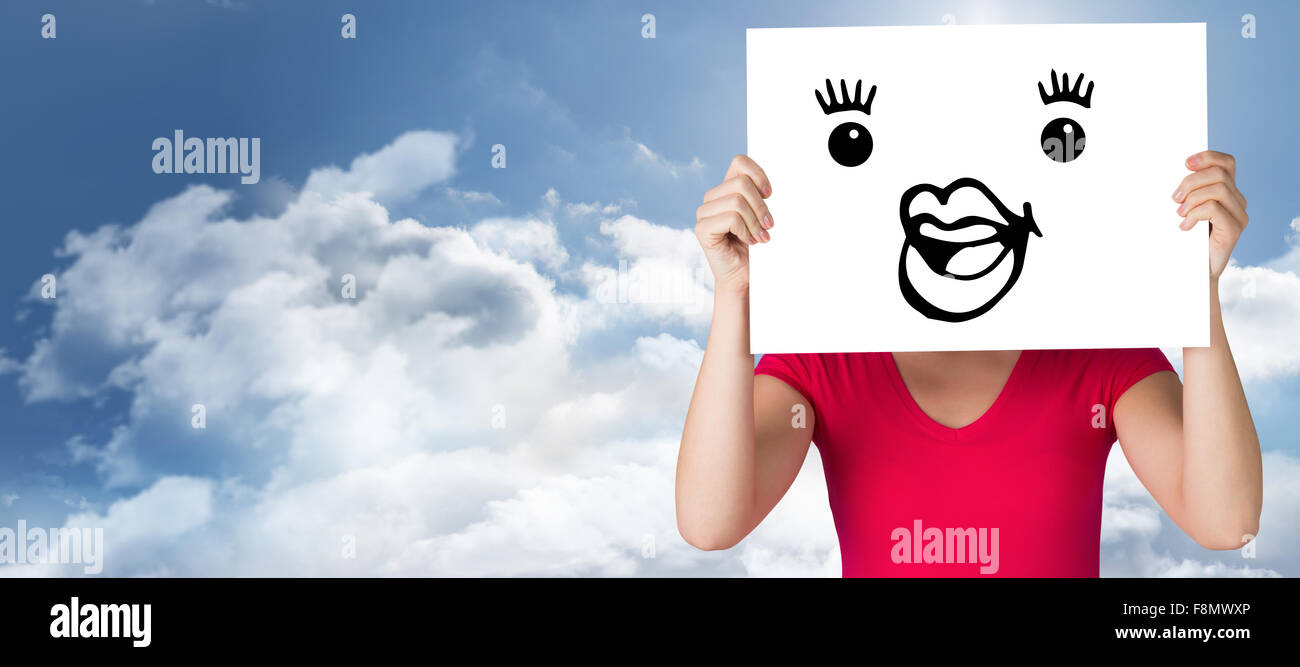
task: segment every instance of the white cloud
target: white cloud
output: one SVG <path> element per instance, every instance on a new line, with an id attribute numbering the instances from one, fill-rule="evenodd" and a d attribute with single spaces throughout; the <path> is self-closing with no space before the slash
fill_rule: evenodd
<path id="1" fill-rule="evenodd" d="M 103 515 L 93 514 L 80 514 L 69 517 L 66 526 L 102 526 L 105 530 L 107 549 L 114 543 L 135 544 L 170 540 L 208 522 L 212 518 L 214 484 L 208 480 L 183 477 L 162 477 L 146 490 L 131 498 L 114 502 Z"/>
<path id="2" fill-rule="evenodd" d="M 616 203 L 588 202 L 563 202 L 559 192 L 554 188 L 548 188 L 542 198 L 543 204 L 549 214 L 555 214 L 561 211 L 570 218 L 579 219 L 597 215 L 606 218 L 617 215 L 623 211 L 624 207 L 634 205 L 634 203 L 627 200 L 622 200 Z"/>
<path id="3" fill-rule="evenodd" d="M 1282 272 L 1300 273 L 1300 216 L 1290 220 L 1288 234 L 1286 238 L 1288 249 L 1283 255 L 1272 261 L 1264 264 L 1269 268 Z"/>
<path id="4" fill-rule="evenodd" d="M 491 193 L 471 190 L 462 190 L 450 187 L 446 187 L 442 190 L 452 200 L 467 204 L 486 204 L 499 205 L 502 203 L 498 197 Z"/>
<path id="5" fill-rule="evenodd" d="M 113 548 L 107 574 L 338 573 L 458 573 L 457 567 L 494 573 L 620 573 L 636 567 L 678 567 L 704 557 L 677 539 L 670 505 L 674 440 L 701 352 L 697 344 L 663 334 L 626 342 L 581 366 L 571 362 L 584 330 L 582 297 L 557 292 L 551 275 L 568 261 L 553 224 L 545 219 L 491 219 L 466 230 L 392 219 L 374 197 L 336 188 L 354 187 L 401 197 L 419 187 L 399 167 L 409 164 L 410 134 L 356 162 L 348 173 L 315 170 L 298 198 L 277 217 L 224 218 L 232 195 L 199 185 L 154 206 L 137 224 L 69 235 L 62 253 L 68 260 L 49 333 L 22 364 L 20 381 L 29 401 L 74 400 L 120 390 L 131 398 L 126 420 L 105 439 L 77 438 L 69 444 L 78 460 L 94 463 L 107 487 L 128 495 L 103 516 L 80 515 L 78 521 L 104 521 Z M 356 277 L 356 300 L 342 297 L 340 280 L 346 273 Z M 206 407 L 206 429 L 189 426 L 194 403 Z M 644 535 L 657 536 L 657 558 L 641 558 Z M 199 480 L 209 492 L 201 498 L 173 480 Z M 341 557 L 344 536 L 356 537 L 357 559 Z M 182 513 L 173 516 L 154 512 L 169 503 Z M 169 522 L 150 537 L 150 524 Z"/>
<path id="6" fill-rule="evenodd" d="M 396 202 L 408 199 L 432 184 L 447 180 L 454 172 L 454 160 L 458 137 L 452 133 L 429 131 L 411 131 L 400 136 L 392 143 L 371 154 L 363 154 L 354 159 L 346 171 L 334 166 L 317 169 L 311 172 L 303 189 L 318 192 L 328 198 L 342 193 L 369 192 L 379 201 Z"/>
<path id="7" fill-rule="evenodd" d="M 1300 368 L 1300 313 L 1300 250 L 1300 217 L 1291 221 L 1287 240 L 1289 250 L 1282 257 L 1260 266 L 1245 266 L 1233 262 L 1224 272 L 1220 280 L 1220 293 L 1225 327 L 1242 380 L 1269 380 L 1296 375 Z"/>
<path id="8" fill-rule="evenodd" d="M 1290 271 L 1282 272 L 1265 267 L 1232 265 L 1225 270 L 1220 280 L 1220 293 L 1225 327 L 1240 374 L 1244 380 L 1265 379 L 1294 375 L 1300 371 L 1300 291 L 1300 276 Z"/>
<path id="9" fill-rule="evenodd" d="M 1245 382 L 1280 380 L 1300 374 L 1300 334 L 1300 217 L 1291 222 L 1291 233 L 1287 238 L 1289 250 L 1281 257 L 1258 266 L 1242 265 L 1233 260 L 1225 270 L 1220 279 L 1220 296 L 1225 328 L 1239 373 Z M 1181 365 L 1181 349 L 1166 349 L 1166 353 L 1176 364 Z"/>
<path id="10" fill-rule="evenodd" d="M 562 269 L 569 259 L 569 254 L 560 241 L 555 225 L 538 219 L 518 219 L 496 218 L 482 221 L 472 227 L 470 233 L 480 245 L 518 260 L 538 262 L 545 268 L 554 271 Z"/>
<path id="11" fill-rule="evenodd" d="M 69 516 L 60 530 L 77 533 L 81 538 L 80 551 L 73 551 L 75 560 L 15 565 L 0 568 L 0 576 L 39 576 L 95 574 L 110 574 L 109 563 L 131 563 L 130 570 L 138 574 L 166 576 L 182 569 L 174 560 L 188 551 L 185 540 L 213 518 L 215 484 L 209 480 L 184 477 L 163 477 L 135 496 L 112 503 L 105 513 L 83 512 Z M 45 526 L 31 526 L 33 530 L 44 531 Z M 94 541 L 102 536 L 102 543 Z"/>
<path id="12" fill-rule="evenodd" d="M 617 219 L 603 221 L 599 229 L 616 252 L 616 265 L 589 261 L 582 267 L 583 279 L 588 288 L 589 299 L 597 304 L 592 307 L 616 318 L 649 317 L 658 322 L 684 324 L 701 328 L 707 324 L 711 315 L 713 279 L 692 230 L 668 228 L 630 215 L 623 215 Z"/>

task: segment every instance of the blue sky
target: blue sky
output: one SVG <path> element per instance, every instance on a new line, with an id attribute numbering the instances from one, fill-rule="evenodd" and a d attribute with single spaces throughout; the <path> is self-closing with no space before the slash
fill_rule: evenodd
<path id="1" fill-rule="evenodd" d="M 392 221 L 409 217 L 428 227 L 477 229 L 480 243 L 494 237 L 484 220 L 541 220 L 568 259 L 524 257 L 524 264 L 571 267 L 542 272 L 563 298 L 587 294 L 581 263 L 606 265 L 635 254 L 630 243 L 678 250 L 701 195 L 745 145 L 744 28 L 753 27 L 938 23 L 949 13 L 961 23 L 1204 21 L 1208 24 L 1210 145 L 1238 156 L 1240 188 L 1250 200 L 1251 226 L 1234 254 L 1240 263 L 1282 271 L 1300 266 L 1286 240 L 1300 211 L 1298 98 L 1289 76 L 1300 56 L 1292 31 L 1300 22 L 1300 5 L 1290 2 L 643 2 L 399 2 L 369 3 L 244 1 L 217 3 L 159 1 L 11 3 L 0 9 L 0 57 L 4 58 L 0 178 L 4 181 L 6 243 L 0 245 L 0 302 L 9 307 L 0 341 L 10 372 L 0 375 L 0 492 L 20 497 L 0 507 L 5 526 L 20 518 L 57 525 L 78 511 L 111 521 L 114 503 L 140 497 L 166 479 L 194 480 L 209 509 L 191 521 L 207 537 L 176 537 L 203 543 L 237 530 L 218 519 L 251 507 L 232 487 L 265 496 L 295 432 L 276 420 L 295 400 L 270 397 L 247 413 L 265 421 L 263 430 L 207 436 L 271 442 L 242 458 L 183 444 L 181 453 L 167 453 L 178 432 L 156 419 L 141 380 L 106 382 L 112 371 L 160 346 L 154 338 L 123 344 L 97 336 L 95 328 L 61 336 L 52 326 L 57 306 L 31 297 L 42 274 L 61 274 L 90 253 L 61 252 L 69 233 L 138 226 L 152 207 L 202 183 L 234 194 L 220 214 L 238 220 L 283 215 L 314 171 L 374 152 L 412 131 L 429 130 L 455 136 L 454 174 L 381 203 Z M 572 398 L 571 409 L 598 410 L 603 396 L 652 397 L 600 435 L 612 443 L 671 442 L 689 386 L 692 346 L 703 346 L 706 329 L 697 312 L 609 316 L 613 323 L 573 334 L 564 352 L 587 395 Z M 261 137 L 261 184 L 240 187 L 234 175 L 156 175 L 150 169 L 151 141 L 180 127 L 191 136 Z M 1300 381 L 1290 366 L 1247 380 L 1265 449 L 1298 456 Z M 656 567 L 673 572 L 752 572 L 753 561 L 794 563 L 792 571 L 821 571 L 819 561 L 754 547 L 749 558 L 693 555 L 660 559 Z M 521 471 L 519 484 L 484 493 L 461 527 L 411 529 L 431 540 L 492 520 L 494 509 L 560 482 Z M 29 362 L 42 339 L 51 341 L 61 378 L 96 386 L 82 395 L 34 400 Z M 133 572 L 191 572 L 176 564 L 181 546 L 149 543 L 122 549 L 154 565 Z M 432 433 L 430 451 L 451 452 L 445 437 L 495 455 L 510 450 L 500 434 Z M 144 473 L 115 477 L 100 454 L 123 432 Z M 525 441 L 537 448 L 558 408 L 539 405 Z M 601 465 L 658 466 L 642 449 L 636 455 L 609 453 Z M 200 285 L 204 268 L 191 263 L 176 270 L 174 286 Z M 341 40 L 339 16 L 357 15 L 358 39 Z M 40 39 L 40 15 L 57 16 L 57 40 Z M 491 169 L 491 145 L 507 146 L 508 169 Z M 139 331 L 147 331 L 148 312 L 117 304 L 119 318 L 140 316 Z M 1162 539 L 1175 562 L 1187 547 L 1165 529 Z M 1241 18 L 1249 12 L 1257 19 L 1257 38 L 1242 39 Z M 657 38 L 641 39 L 641 16 L 655 14 Z M 600 204 L 610 215 L 579 215 L 572 204 Z M 676 370 L 662 377 L 639 374 L 646 363 Z M 621 214 L 653 226 L 610 225 Z M 650 533 L 667 543 L 675 537 L 657 523 Z M 621 572 L 602 563 L 578 573 Z M 359 466 L 341 461 L 330 480 Z M 618 389 L 619 368 L 633 383 Z M 568 456 L 548 450 L 552 464 Z"/>

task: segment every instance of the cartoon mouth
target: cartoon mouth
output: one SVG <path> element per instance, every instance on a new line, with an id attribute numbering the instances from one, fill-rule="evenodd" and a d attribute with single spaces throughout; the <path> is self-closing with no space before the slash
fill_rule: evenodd
<path id="1" fill-rule="evenodd" d="M 932 319 L 954 322 L 969 320 L 986 312 L 1004 296 L 1019 277 L 1029 233 L 1043 236 L 1034 221 L 1029 201 L 1024 203 L 1022 215 L 1015 214 L 1002 203 L 985 184 L 972 177 L 961 178 L 942 188 L 929 184 L 918 184 L 905 191 L 900 201 L 900 217 L 906 236 L 899 267 L 900 283 L 904 296 L 912 307 Z M 1012 267 L 1006 273 L 1004 286 L 990 296 L 978 297 L 979 303 L 947 308 L 940 307 L 920 294 L 909 273 L 908 251 L 914 251 L 934 275 L 957 281 L 978 281 L 1002 266 L 1007 255 L 1012 255 Z M 951 282 L 948 287 L 939 286 L 930 290 L 937 292 L 951 291 Z"/>

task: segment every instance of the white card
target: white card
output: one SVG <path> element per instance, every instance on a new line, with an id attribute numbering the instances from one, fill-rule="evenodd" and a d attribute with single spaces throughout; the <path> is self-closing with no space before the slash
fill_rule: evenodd
<path id="1" fill-rule="evenodd" d="M 1185 158 L 1207 147 L 1205 24 L 1021 25 L 756 29 L 747 30 L 748 153 L 771 178 L 772 241 L 750 248 L 751 352 L 764 353 L 1207 346 L 1209 342 L 1207 224 L 1182 232 L 1172 194 L 1186 173 Z"/>

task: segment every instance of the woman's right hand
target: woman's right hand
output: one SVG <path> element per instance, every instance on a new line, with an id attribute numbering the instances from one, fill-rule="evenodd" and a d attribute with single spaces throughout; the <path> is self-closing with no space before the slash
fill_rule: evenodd
<path id="1" fill-rule="evenodd" d="M 771 185 L 765 173 L 753 160 L 742 154 L 732 160 L 722 183 L 707 192 L 697 212 L 696 236 L 705 252 L 708 263 L 715 279 L 715 293 L 724 290 L 743 293 L 749 289 L 749 245 L 770 241 L 769 231 L 775 224 L 764 200 L 772 193 Z"/>

